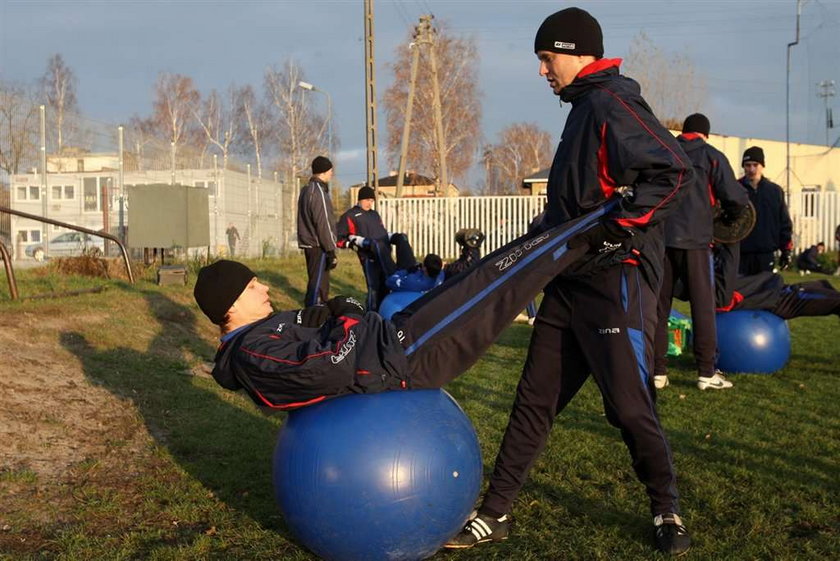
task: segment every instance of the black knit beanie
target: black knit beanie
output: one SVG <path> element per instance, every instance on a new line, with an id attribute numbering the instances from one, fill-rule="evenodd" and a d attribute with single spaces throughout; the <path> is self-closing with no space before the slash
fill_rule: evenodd
<path id="1" fill-rule="evenodd" d="M 534 48 L 535 52 L 546 51 L 574 55 L 592 55 L 598 58 L 602 57 L 604 52 L 602 30 L 597 20 L 587 12 L 579 8 L 571 7 L 557 12 L 547 17 L 537 31 Z"/>
<path id="2" fill-rule="evenodd" d="M 360 201 L 367 199 L 375 199 L 375 192 L 373 188 L 369 186 L 365 185 L 359 189 L 358 194 L 357 200 Z"/>
<path id="3" fill-rule="evenodd" d="M 710 133 L 710 123 L 708 118 L 704 115 L 699 113 L 689 115 L 685 120 L 682 129 L 682 133 L 699 133 L 708 136 Z"/>
<path id="4" fill-rule="evenodd" d="M 317 156 L 312 162 L 311 166 L 313 174 L 318 174 L 326 172 L 330 170 L 333 166 L 330 160 L 323 156 Z"/>
<path id="5" fill-rule="evenodd" d="M 234 303 L 250 282 L 256 275 L 246 266 L 238 262 L 227 260 L 221 260 L 200 269 L 194 290 L 194 297 L 200 308 L 204 313 L 214 324 L 221 325 L 227 313 Z"/>
<path id="6" fill-rule="evenodd" d="M 744 152 L 742 160 L 742 166 L 748 162 L 753 162 L 761 164 L 763 167 L 765 164 L 765 159 L 763 149 L 756 146 L 754 146 L 749 148 Z"/>

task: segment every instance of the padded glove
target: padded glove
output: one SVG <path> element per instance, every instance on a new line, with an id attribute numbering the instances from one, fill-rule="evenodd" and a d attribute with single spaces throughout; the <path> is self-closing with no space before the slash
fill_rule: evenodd
<path id="1" fill-rule="evenodd" d="M 299 310 L 296 319 L 296 323 L 304 327 L 320 327 L 331 315 L 330 309 L 324 305 L 315 305 Z"/>
<path id="2" fill-rule="evenodd" d="M 632 236 L 631 232 L 625 230 L 613 222 L 608 220 L 599 222 L 597 225 L 573 237 L 568 243 L 568 249 L 574 249 L 586 245 L 589 247 L 588 254 L 601 254 L 613 252 L 621 248 L 623 242 Z"/>
<path id="3" fill-rule="evenodd" d="M 789 269 L 791 261 L 791 254 L 790 250 L 781 250 L 779 261 L 779 269 L 784 270 Z"/>
<path id="4" fill-rule="evenodd" d="M 370 241 L 366 238 L 362 236 L 354 235 L 348 235 L 348 244 L 350 248 L 357 252 L 361 248 L 366 248 L 370 246 Z"/>
<path id="5" fill-rule="evenodd" d="M 356 299 L 350 296 L 337 296 L 328 301 L 326 305 L 332 315 L 336 317 L 350 314 L 363 315 L 366 311 L 364 306 Z"/>
<path id="6" fill-rule="evenodd" d="M 335 251 L 327 251 L 326 254 L 326 269 L 329 270 L 335 269 L 338 261 L 336 256 Z"/>

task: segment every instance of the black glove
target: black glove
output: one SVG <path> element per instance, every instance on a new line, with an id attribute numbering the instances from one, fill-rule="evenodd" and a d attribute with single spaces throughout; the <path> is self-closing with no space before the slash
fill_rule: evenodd
<path id="1" fill-rule="evenodd" d="M 331 315 L 330 310 L 326 305 L 315 305 L 299 310 L 296 319 L 296 323 L 304 327 L 320 327 Z"/>
<path id="2" fill-rule="evenodd" d="M 779 269 L 783 270 L 787 270 L 790 266 L 791 260 L 791 255 L 790 250 L 781 250 L 779 261 Z"/>
<path id="3" fill-rule="evenodd" d="M 600 222 L 595 226 L 581 233 L 574 236 L 568 243 L 568 249 L 574 249 L 585 245 L 589 246 L 588 254 L 600 254 L 613 252 L 619 249 L 625 240 L 632 236 L 630 232 L 622 228 L 610 220 Z"/>
<path id="4" fill-rule="evenodd" d="M 329 270 L 335 269 L 338 261 L 336 256 L 335 251 L 327 251 L 326 254 L 326 269 Z"/>
<path id="5" fill-rule="evenodd" d="M 366 312 L 365 307 L 356 299 L 350 296 L 336 296 L 327 302 L 327 307 L 333 316 L 344 316 L 349 314 L 362 315 Z"/>

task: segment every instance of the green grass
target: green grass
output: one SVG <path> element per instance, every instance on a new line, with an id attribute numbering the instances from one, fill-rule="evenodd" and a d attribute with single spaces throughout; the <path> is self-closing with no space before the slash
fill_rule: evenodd
<path id="1" fill-rule="evenodd" d="M 155 560 L 226 559 L 314 559 L 289 534 L 273 502 L 270 468 L 274 439 L 284 415 L 265 417 L 244 396 L 221 389 L 210 379 L 184 373 L 213 356 L 216 334 L 191 300 L 191 285 L 157 287 L 152 269 L 141 274 L 137 284 L 57 275 L 51 271 L 19 271 L 20 296 L 104 285 L 104 293 L 10 303 L 6 285 L 0 287 L 0 316 L 7 325 L 58 318 L 83 318 L 42 329 L 37 336 L 54 343 L 57 353 L 77 361 L 91 390 L 104 389 L 123 405 L 124 417 L 114 417 L 103 451 L 70 466 L 48 485 L 30 469 L 0 470 L 0 559 L 150 559 Z M 659 394 L 659 412 L 673 447 L 684 514 L 696 541 L 689 559 L 831 559 L 840 553 L 840 423 L 838 417 L 840 358 L 837 317 L 792 320 L 793 353 L 788 367 L 772 376 L 734 375 L 735 389 L 725 392 L 697 391 L 690 355 L 671 361 L 671 386 Z M 514 507 L 515 529 L 509 541 L 461 552 L 440 553 L 436 558 L 454 560 L 658 559 L 652 548 L 646 495 L 634 475 L 619 433 L 606 423 L 598 390 L 590 380 L 557 420 L 551 438 Z M 489 474 L 508 416 L 531 328 L 514 324 L 471 371 L 446 387 L 476 423 L 484 457 L 485 474 Z M 306 287 L 302 257 L 248 263 L 271 287 L 275 308 L 298 307 Z M 351 254 L 342 254 L 331 292 L 361 295 L 361 272 Z M 138 439 L 137 432 L 149 431 L 151 439 Z"/>

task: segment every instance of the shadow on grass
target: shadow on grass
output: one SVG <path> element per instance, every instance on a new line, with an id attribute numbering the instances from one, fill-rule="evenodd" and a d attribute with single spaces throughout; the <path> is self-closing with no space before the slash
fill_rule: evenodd
<path id="1" fill-rule="evenodd" d="M 291 536 L 282 524 L 273 500 L 271 470 L 273 448 L 280 418 L 267 418 L 234 394 L 217 394 L 204 387 L 216 383 L 190 375 L 183 359 L 185 352 L 212 357 L 215 351 L 194 331 L 195 315 L 192 310 L 157 292 L 140 290 L 161 329 L 144 353 L 130 348 L 97 349 L 79 332 L 62 332 L 61 344 L 80 359 L 87 379 L 135 405 L 150 433 L 161 447 L 165 448 L 182 468 L 229 506 L 249 516 L 262 526 L 274 529 L 290 541 Z"/>

